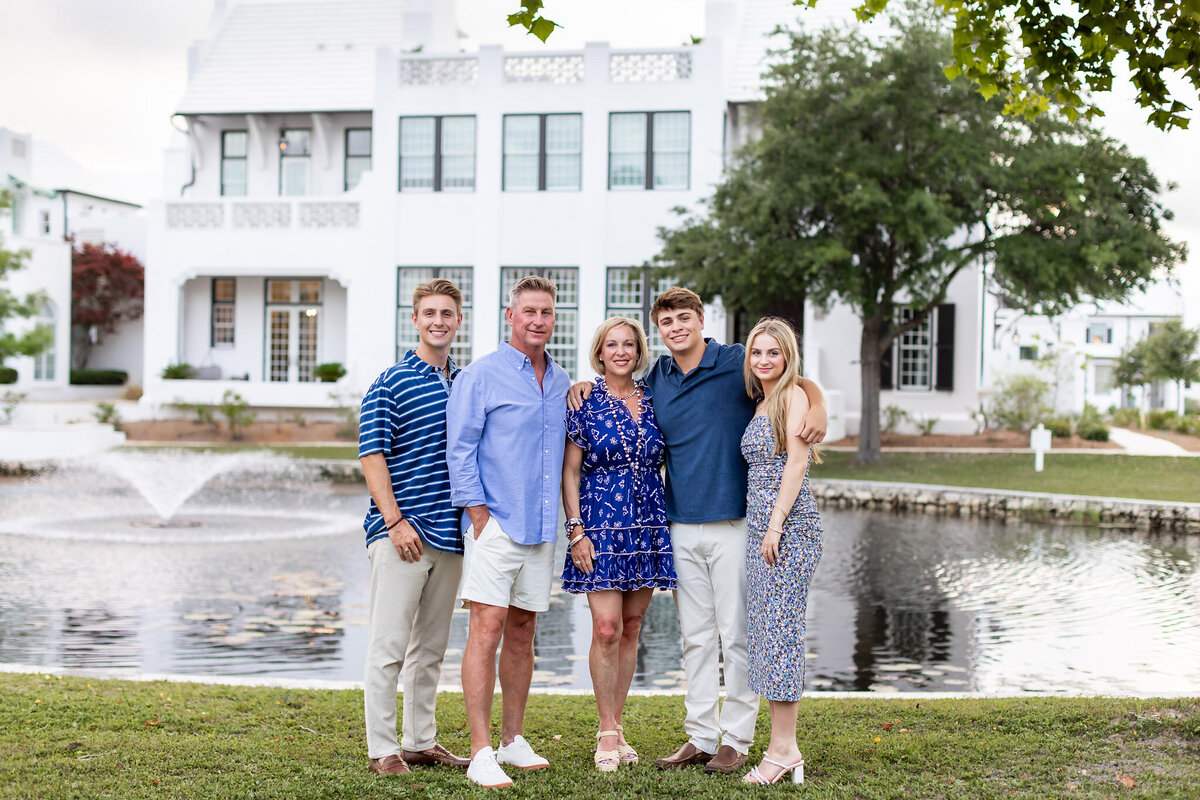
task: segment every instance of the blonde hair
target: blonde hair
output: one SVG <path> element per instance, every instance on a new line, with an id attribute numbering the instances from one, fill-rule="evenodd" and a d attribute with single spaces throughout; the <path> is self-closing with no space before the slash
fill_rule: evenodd
<path id="1" fill-rule="evenodd" d="M 620 317 L 610 317 L 597 328 L 593 338 L 590 353 L 590 364 L 599 375 L 605 375 L 605 368 L 600 356 L 606 339 L 609 333 L 616 328 L 623 326 L 629 327 L 632 331 L 637 344 L 637 358 L 632 374 L 639 374 L 645 370 L 649 362 L 648 343 L 646 335 L 639 322 L 630 318 Z"/>
<path id="2" fill-rule="evenodd" d="M 418 312 L 422 300 L 427 297 L 438 295 L 448 296 L 454 301 L 457 311 L 461 315 L 463 300 L 463 294 L 451 281 L 441 278 L 437 278 L 419 284 L 413 292 L 413 313 Z"/>
<path id="3" fill-rule="evenodd" d="M 515 309 L 516 305 L 521 294 L 528 291 L 544 292 L 550 294 L 552 300 L 556 300 L 557 288 L 554 282 L 546 278 L 536 275 L 527 275 L 516 282 L 510 290 L 508 308 Z"/>
<path id="4" fill-rule="evenodd" d="M 785 360 L 783 373 L 769 395 L 765 397 L 765 410 L 772 429 L 775 445 L 775 454 L 785 453 L 787 448 L 787 421 L 792 389 L 801 377 L 801 365 L 797 336 L 789 323 L 779 317 L 763 317 L 753 328 L 747 337 L 744 367 L 744 379 L 748 395 L 757 401 L 764 398 L 764 386 L 750 366 L 750 352 L 757 337 L 763 334 L 773 337 L 778 343 Z M 812 459 L 814 463 L 822 463 L 819 449 L 815 444 L 812 448 Z"/>

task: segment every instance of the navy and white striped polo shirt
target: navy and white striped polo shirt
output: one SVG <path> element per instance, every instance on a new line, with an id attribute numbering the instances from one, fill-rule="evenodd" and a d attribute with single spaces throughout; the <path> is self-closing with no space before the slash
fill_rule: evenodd
<path id="1" fill-rule="evenodd" d="M 451 505 L 451 490 L 446 459 L 446 405 L 450 390 L 437 367 L 424 362 L 410 349 L 399 362 L 382 373 L 364 395 L 360 413 L 359 458 L 378 452 L 385 455 L 396 500 L 401 512 L 426 543 L 438 550 L 463 553 L 460 525 L 461 511 Z M 387 535 L 383 518 L 372 498 L 364 524 L 367 544 Z M 460 371 L 451 360 L 449 364 L 451 382 Z"/>

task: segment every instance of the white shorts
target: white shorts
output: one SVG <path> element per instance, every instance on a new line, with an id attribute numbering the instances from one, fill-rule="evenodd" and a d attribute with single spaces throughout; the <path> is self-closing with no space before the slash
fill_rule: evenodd
<path id="1" fill-rule="evenodd" d="M 459 597 L 465 602 L 476 602 L 499 607 L 512 606 L 534 612 L 545 612 L 549 607 L 554 547 L 554 542 L 526 545 L 515 543 L 502 529 L 493 515 L 475 539 L 473 526 L 469 527 L 464 537 L 463 580 Z"/>

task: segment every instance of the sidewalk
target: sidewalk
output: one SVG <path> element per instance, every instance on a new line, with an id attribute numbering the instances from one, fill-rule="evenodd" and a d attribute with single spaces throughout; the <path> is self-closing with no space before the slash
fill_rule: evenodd
<path id="1" fill-rule="evenodd" d="M 1110 431 L 1110 440 L 1124 448 L 1126 454 L 1141 455 L 1170 456 L 1196 456 L 1200 453 L 1190 453 L 1181 447 L 1171 442 L 1122 428 L 1112 427 Z"/>

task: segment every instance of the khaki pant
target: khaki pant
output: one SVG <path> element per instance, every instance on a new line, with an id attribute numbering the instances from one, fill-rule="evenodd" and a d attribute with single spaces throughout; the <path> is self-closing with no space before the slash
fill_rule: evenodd
<path id="1" fill-rule="evenodd" d="M 747 688 L 748 658 L 746 638 L 746 524 L 744 518 L 701 524 L 671 523 L 671 533 L 678 588 L 675 595 L 683 642 L 683 664 L 687 681 L 685 731 L 698 749 L 713 754 L 721 744 L 727 744 L 745 755 L 752 745 L 760 698 Z M 720 681 L 718 647 L 724 660 L 725 700 L 719 709 Z"/>
<path id="2" fill-rule="evenodd" d="M 442 664 L 450 632 L 451 617 L 462 568 L 462 556 L 437 550 L 426 544 L 419 562 L 412 563 L 401 560 L 389 538 L 385 536 L 367 547 L 371 566 L 370 612 L 364 696 L 368 757 L 379 758 L 402 752 L 396 736 L 396 698 L 398 678 L 403 671 L 403 749 L 419 751 L 432 747 L 436 737 L 435 705 Z"/>

